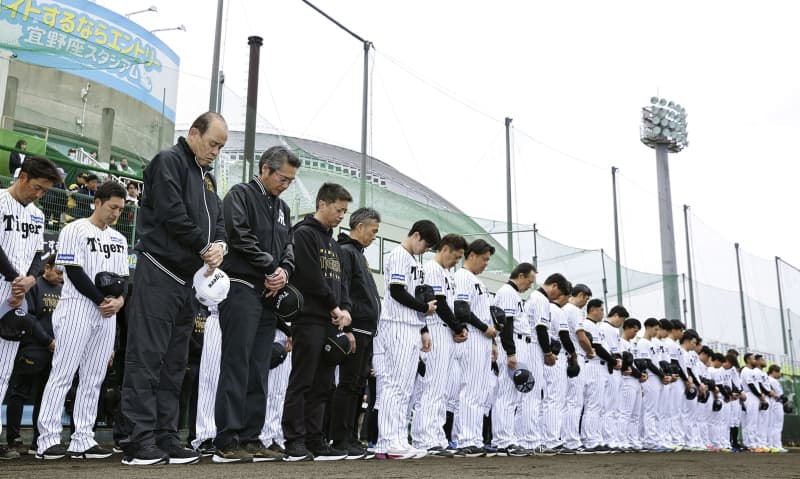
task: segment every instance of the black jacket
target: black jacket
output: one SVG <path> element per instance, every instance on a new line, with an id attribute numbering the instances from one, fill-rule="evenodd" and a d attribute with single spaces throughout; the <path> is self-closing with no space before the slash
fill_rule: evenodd
<path id="1" fill-rule="evenodd" d="M 373 277 L 363 253 L 364 247 L 345 233 L 340 233 L 338 240 L 342 254 L 341 259 L 342 273 L 351 305 L 352 328 L 366 331 L 373 334 L 377 331 L 377 325 L 381 309 L 380 297 Z"/>
<path id="2" fill-rule="evenodd" d="M 148 255 L 161 266 L 183 281 L 190 283 L 193 275 L 203 264 L 201 256 L 214 242 L 226 240 L 221 201 L 216 193 L 216 183 L 208 167 L 201 167 L 196 161 L 194 155 L 185 139 L 180 137 L 177 144 L 158 153 L 143 172 L 144 186 L 139 202 L 140 206 L 137 223 L 137 250 Z"/>
<path id="3" fill-rule="evenodd" d="M 9 175 L 13 176 L 17 168 L 21 168 L 23 161 L 18 152 L 11 152 L 9 156 Z"/>
<path id="4" fill-rule="evenodd" d="M 223 210 L 229 251 L 221 268 L 231 277 L 245 280 L 254 284 L 259 291 L 263 289 L 265 275 L 270 275 L 280 266 L 291 276 L 294 269 L 294 248 L 291 242 L 290 231 L 291 227 L 289 206 L 282 200 L 269 194 L 259 179 L 255 176 L 250 182 L 237 184 L 227 194 L 223 202 Z"/>
<path id="5" fill-rule="evenodd" d="M 293 230 L 293 237 L 296 267 L 290 282 L 300 290 L 304 298 L 303 312 L 293 324 L 309 321 L 322 321 L 329 324 L 331 319 L 330 311 L 338 306 L 342 309 L 350 310 L 350 304 L 345 283 L 342 279 L 341 259 L 342 255 L 340 245 L 332 238 L 332 230 L 325 227 L 310 214 L 305 219 L 298 223 Z"/>

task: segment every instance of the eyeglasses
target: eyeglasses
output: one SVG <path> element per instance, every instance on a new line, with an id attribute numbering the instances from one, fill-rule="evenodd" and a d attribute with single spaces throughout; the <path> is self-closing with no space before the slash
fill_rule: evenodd
<path id="1" fill-rule="evenodd" d="M 275 171 L 274 173 L 278 176 L 282 184 L 290 185 L 296 178 L 294 177 L 289 177 L 280 173 L 281 172 Z"/>

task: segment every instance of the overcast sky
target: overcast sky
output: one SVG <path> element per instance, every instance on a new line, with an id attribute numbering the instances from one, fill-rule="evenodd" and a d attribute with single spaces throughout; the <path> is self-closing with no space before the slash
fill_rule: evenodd
<path id="1" fill-rule="evenodd" d="M 654 152 L 639 142 L 639 112 L 653 94 L 681 103 L 688 111 L 690 147 L 670 160 L 679 259 L 684 256 L 682 204 L 689 204 L 698 222 L 695 231 L 695 256 L 730 251 L 723 261 L 733 261 L 732 242 L 739 241 L 745 251 L 771 260 L 776 254 L 800 267 L 797 183 L 800 179 L 796 143 L 800 121 L 800 69 L 795 55 L 800 33 L 796 26 L 800 5 L 795 2 L 681 1 L 447 1 L 315 0 L 317 5 L 376 46 L 372 58 L 371 154 L 431 187 L 470 215 L 505 220 L 504 116 L 514 118 L 515 220 L 537 224 L 543 235 L 577 247 L 613 249 L 610 166 L 619 167 L 624 264 L 659 273 L 660 257 Z M 227 26 L 222 60 L 229 90 L 245 97 L 249 34 L 263 36 L 258 107 L 263 122 L 284 133 L 317 139 L 360 150 L 362 45 L 299 0 L 225 1 Z M 155 3 L 160 11 L 131 17 L 149 29 L 185 25 L 188 30 L 158 33 L 182 58 L 177 116 L 179 128 L 207 109 L 216 4 L 215 0 L 107 0 L 96 2 L 123 14 Z M 233 125 L 243 125 L 244 109 L 228 120 Z M 717 272 L 729 275 L 729 264 Z"/>

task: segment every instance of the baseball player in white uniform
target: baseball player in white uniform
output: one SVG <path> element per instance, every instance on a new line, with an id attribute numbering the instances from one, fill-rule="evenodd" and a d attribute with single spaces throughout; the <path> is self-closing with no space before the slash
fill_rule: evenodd
<path id="1" fill-rule="evenodd" d="M 769 433 L 767 443 L 771 452 L 789 452 L 783 447 L 781 436 L 784 420 L 784 416 L 783 401 L 786 400 L 782 386 L 780 382 L 781 374 L 781 366 L 774 364 L 768 368 L 768 379 L 770 388 L 772 392 L 770 402 L 770 408 L 768 412 L 770 416 L 769 427 Z"/>
<path id="2" fill-rule="evenodd" d="M 460 452 L 469 457 L 479 457 L 485 454 L 483 447 L 483 421 L 487 390 L 486 381 L 486 373 L 490 370 L 494 345 L 493 338 L 498 334 L 493 325 L 490 310 L 491 300 L 488 289 L 478 275 L 484 271 L 495 249 L 484 240 L 478 239 L 469 244 L 465 251 L 463 267 L 455 275 L 456 284 L 454 310 L 456 319 L 467 325 L 469 338 L 464 344 L 464 350 L 460 360 L 462 379 L 459 400 L 459 413 L 456 419 L 457 425 L 454 429 L 456 442 Z"/>
<path id="3" fill-rule="evenodd" d="M 678 359 L 679 367 L 678 371 L 682 382 L 683 387 L 679 388 L 680 394 L 678 398 L 678 406 L 679 410 L 678 427 L 679 436 L 677 442 L 681 446 L 690 450 L 696 447 L 694 435 L 696 430 L 701 426 L 696 416 L 696 405 L 698 404 L 696 400 L 687 400 L 685 395 L 687 390 L 693 387 L 697 388 L 698 386 L 694 372 L 695 366 L 689 351 L 694 352 L 699 338 L 694 331 L 685 331 L 679 341 Z"/>
<path id="4" fill-rule="evenodd" d="M 529 321 L 523 319 L 523 301 L 520 295 L 528 290 L 535 281 L 537 270 L 529 263 L 519 263 L 511 273 L 509 281 L 498 289 L 494 299 L 494 305 L 503 309 L 506 317 L 506 322 L 502 336 L 510 335 L 513 342 L 513 354 L 500 347 L 497 363 L 499 368 L 498 381 L 498 393 L 492 409 L 492 421 L 493 443 L 498 448 L 497 455 L 516 456 L 527 456 L 527 451 L 518 445 L 515 427 L 515 415 L 520 404 L 522 393 L 515 386 L 510 374 L 521 364 L 527 366 L 530 362 L 530 350 L 531 338 Z"/>
<path id="5" fill-rule="evenodd" d="M 106 375 L 113 352 L 116 328 L 116 313 L 123 307 L 125 295 L 109 296 L 95 286 L 94 278 L 100 272 L 112 272 L 124 277 L 128 276 L 128 246 L 125 237 L 111 227 L 117 220 L 125 205 L 126 190 L 120 183 L 106 182 L 97 189 L 94 198 L 94 210 L 91 216 L 68 224 L 60 233 L 56 264 L 64 266 L 66 270 L 61 298 L 53 314 L 52 320 L 56 346 L 52 362 L 52 369 L 44 391 L 38 424 L 40 433 L 36 458 L 57 459 L 68 453 L 72 458 L 99 459 L 109 457 L 112 451 L 96 444 L 93 429 L 96 418 L 100 388 Z M 66 395 L 79 368 L 80 372 L 73 413 L 75 430 L 71 437 L 69 448 L 65 450 L 60 444 L 62 427 L 61 418 Z"/>
<path id="6" fill-rule="evenodd" d="M 603 436 L 603 420 L 605 391 L 609 376 L 608 369 L 608 363 L 615 360 L 608 351 L 601 337 L 598 324 L 604 317 L 603 301 L 599 299 L 592 299 L 587 304 L 587 316 L 583 323 L 584 330 L 590 340 L 597 355 L 587 359 L 581 371 L 584 376 L 584 399 L 581 435 L 583 447 L 578 449 L 578 453 L 607 453 L 611 451 L 604 445 Z"/>
<path id="7" fill-rule="evenodd" d="M 624 427 L 621 423 L 619 415 L 620 388 L 622 383 L 621 366 L 621 353 L 619 343 L 619 329 L 622 323 L 630 316 L 624 306 L 616 305 L 609 311 L 607 319 L 598 324 L 598 331 L 607 350 L 613 358 L 616 364 L 608 378 L 605 389 L 604 406 L 603 437 L 606 446 L 613 448 L 620 448 L 621 434 Z"/>
<path id="8" fill-rule="evenodd" d="M 567 388 L 567 378 L 566 374 L 567 360 L 567 353 L 571 356 L 575 354 L 575 348 L 569 336 L 569 329 L 566 316 L 560 308 L 568 302 L 569 294 L 563 294 L 550 303 L 551 315 L 551 320 L 548 330 L 552 349 L 556 356 L 556 362 L 551 366 L 545 365 L 543 374 L 544 380 L 544 387 L 541 412 L 541 426 L 542 440 L 544 447 L 540 452 L 546 454 L 557 453 L 556 448 L 563 444 L 560 437 L 564 408 L 564 398 Z"/>
<path id="9" fill-rule="evenodd" d="M 684 390 L 685 392 L 684 383 L 680 382 L 670 387 L 669 414 L 670 412 L 669 431 L 671 439 L 670 445 L 674 445 L 676 450 L 680 450 L 684 447 L 683 440 L 683 432 L 681 426 L 682 412 L 683 402 L 685 401 Z M 669 356 L 668 361 L 672 364 L 675 371 L 679 373 L 680 367 L 679 362 L 681 355 L 680 339 L 682 338 L 685 327 L 680 320 L 669 320 L 672 324 L 672 329 L 666 339 L 667 349 Z M 678 378 L 675 380 L 680 379 L 680 374 L 677 374 Z"/>
<path id="10" fill-rule="evenodd" d="M 209 313 L 205 325 L 199 372 L 198 398 L 196 422 L 196 438 L 191 442 L 191 447 L 205 457 L 211 456 L 213 452 L 213 440 L 216 435 L 216 426 L 214 413 L 216 394 L 219 376 L 221 348 L 221 331 L 219 323 L 218 305 L 208 306 Z"/>
<path id="11" fill-rule="evenodd" d="M 35 283 L 36 277 L 43 269 L 41 254 L 44 249 L 45 216 L 34 202 L 43 196 L 55 182 L 61 182 L 60 176 L 56 168 L 49 160 L 29 156 L 22 165 L 18 179 L 9 189 L 0 191 L 0 211 L 2 218 L 0 225 L 0 273 L 2 277 L 0 284 L 0 301 L 6 301 L 10 307 L 20 307 L 27 311 L 27 306 L 24 302 L 24 296 Z M 0 405 L 4 400 L 20 343 L 0 338 Z"/>
<path id="12" fill-rule="evenodd" d="M 587 358 L 595 357 L 595 352 L 584 330 L 583 321 L 585 317 L 584 308 L 591 297 L 592 293 L 588 286 L 582 284 L 578 284 L 573 286 L 568 303 L 563 307 L 563 311 L 566 316 L 571 340 L 576 345 L 577 359 L 577 365 L 581 368 L 578 375 L 567 379 L 567 386 L 566 399 L 564 405 L 564 419 L 562 425 L 561 436 L 564 442 L 564 447 L 561 452 L 566 453 L 576 452 L 582 447 L 579 427 L 584 401 L 584 380 L 587 373 L 582 369 L 586 367 Z"/>
<path id="13" fill-rule="evenodd" d="M 758 442 L 759 438 L 758 431 L 759 410 L 760 402 L 764 397 L 758 386 L 759 384 L 755 366 L 755 359 L 753 353 L 746 353 L 744 356 L 745 366 L 741 371 L 741 381 L 746 397 L 744 404 L 746 408 L 743 413 L 742 422 L 742 427 L 743 445 L 751 450 L 755 451 L 761 449 L 761 445 Z"/>
<path id="14" fill-rule="evenodd" d="M 385 293 L 377 335 L 374 342 L 373 360 L 380 403 L 378 417 L 379 436 L 375 448 L 376 458 L 391 459 L 405 459 L 424 456 L 428 452 L 415 449 L 408 442 L 406 417 L 409 401 L 413 390 L 420 353 L 430 351 L 431 341 L 426 325 L 425 317 L 436 312 L 436 299 L 425 303 L 415 298 L 416 287 L 424 283 L 424 274 L 422 266 L 416 258 L 438 243 L 441 238 L 437 227 L 427 219 L 415 222 L 402 244 L 387 254 L 384 263 Z"/>
<path id="15" fill-rule="evenodd" d="M 634 368 L 641 373 L 633 364 L 625 364 L 621 370 L 622 378 L 617 405 L 617 412 L 619 419 L 619 447 L 625 450 L 641 450 L 641 433 L 642 388 L 639 379 L 634 374 Z M 634 318 L 627 318 L 623 323 L 619 343 L 620 352 L 625 358 L 627 352 L 632 359 L 634 355 L 635 347 L 633 341 L 641 327 L 640 321 Z"/>
<path id="16" fill-rule="evenodd" d="M 427 450 L 430 455 L 443 456 L 451 456 L 452 452 L 448 450 L 448 442 L 442 427 L 446 420 L 446 401 L 448 378 L 452 373 L 452 364 L 455 345 L 466 341 L 468 337 L 467 327 L 455 318 L 453 311 L 455 299 L 455 278 L 451 269 L 459 262 L 467 248 L 467 241 L 459 235 L 450 234 L 443 237 L 436 247 L 437 251 L 436 256 L 423 265 L 425 284 L 432 286 L 437 302 L 436 314 L 427 317 L 428 328 L 434 347 L 425 356 L 425 385 L 416 403 L 412 421 L 411 432 L 414 448 Z M 423 379 L 417 376 L 417 384 Z"/>
<path id="17" fill-rule="evenodd" d="M 659 421 L 660 425 L 658 429 L 659 438 L 659 444 L 669 449 L 674 449 L 674 443 L 671 436 L 670 419 L 670 404 L 672 397 L 672 389 L 677 378 L 677 375 L 671 373 L 672 368 L 670 358 L 670 352 L 668 348 L 668 337 L 672 329 L 672 322 L 666 319 L 661 319 L 659 322 L 658 337 L 651 340 L 657 351 L 657 356 L 653 360 L 663 372 L 668 381 L 665 381 L 662 391 L 659 397 Z"/>
<path id="18" fill-rule="evenodd" d="M 661 425 L 660 418 L 661 396 L 664 389 L 664 383 L 668 381 L 658 365 L 660 354 L 659 345 L 655 344 L 660 326 L 658 320 L 654 318 L 648 318 L 644 323 L 644 332 L 636 344 L 634 356 L 638 368 L 646 373 L 647 377 L 642 386 L 642 447 L 647 450 L 657 450 L 663 446 L 659 429 Z"/>
<path id="19" fill-rule="evenodd" d="M 529 355 L 530 361 L 529 365 L 535 381 L 532 391 L 522 396 L 521 404 L 517 416 L 516 431 L 520 446 L 526 449 L 531 449 L 535 453 L 544 454 L 541 418 L 542 397 L 544 388 L 544 368 L 554 366 L 556 362 L 556 356 L 552 351 L 549 331 L 551 320 L 551 311 L 550 302 L 565 294 L 569 294 L 571 286 L 568 280 L 558 272 L 548 276 L 541 288 L 532 292 L 523 310 L 523 321 L 528 321 L 531 327 L 532 338 Z"/>
<path id="20" fill-rule="evenodd" d="M 766 362 L 765 358 L 758 353 L 755 357 L 755 368 L 754 370 L 758 384 L 758 387 L 762 394 L 763 398 L 761 402 L 766 404 L 762 410 L 759 406 L 758 413 L 757 442 L 760 452 L 769 452 L 768 442 L 769 428 L 769 411 L 770 391 L 768 383 L 768 377 L 764 369 Z"/>

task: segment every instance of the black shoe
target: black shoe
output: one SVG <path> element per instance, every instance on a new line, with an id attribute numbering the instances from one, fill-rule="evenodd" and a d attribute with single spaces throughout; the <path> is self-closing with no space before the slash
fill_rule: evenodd
<path id="1" fill-rule="evenodd" d="M 170 461 L 170 456 L 155 445 L 149 445 L 140 448 L 131 454 L 126 453 L 121 462 L 125 465 L 136 466 L 143 466 L 164 464 L 168 464 Z"/>
<path id="2" fill-rule="evenodd" d="M 71 459 L 105 459 L 113 455 L 113 451 L 105 448 L 99 445 L 96 445 L 86 450 L 81 452 L 73 451 L 67 451 Z"/>
<path id="3" fill-rule="evenodd" d="M 357 445 L 339 443 L 334 445 L 334 449 L 344 451 L 346 454 L 345 460 L 354 460 L 363 459 L 366 455 L 366 450 Z"/>
<path id="4" fill-rule="evenodd" d="M 345 459 L 348 455 L 347 451 L 337 449 L 333 448 L 326 444 L 322 444 L 310 447 L 309 450 L 313 455 L 315 461 L 333 461 Z"/>
<path id="5" fill-rule="evenodd" d="M 588 448 L 582 449 L 584 450 L 577 453 L 581 454 L 607 454 L 611 452 L 609 448 L 601 445 L 602 446 L 597 446 L 592 448 Z"/>
<path id="6" fill-rule="evenodd" d="M 47 449 L 41 454 L 36 454 L 36 459 L 55 460 L 60 459 L 64 457 L 67 453 L 66 448 L 60 444 L 55 444 Z"/>
<path id="7" fill-rule="evenodd" d="M 287 442 L 286 444 L 285 451 L 286 456 L 283 460 L 290 462 L 309 461 L 314 460 L 314 455 L 307 450 L 305 444 L 299 443 L 291 444 Z"/>
<path id="8" fill-rule="evenodd" d="M 461 448 L 458 450 L 466 457 L 470 458 L 481 457 L 485 455 L 485 452 L 483 448 L 474 446 L 467 447 Z"/>
<path id="9" fill-rule="evenodd" d="M 274 451 L 265 447 L 259 442 L 253 442 L 246 445 L 245 449 L 252 457 L 252 462 L 257 462 L 282 461 L 285 455 L 284 453 Z"/>
<path id="10" fill-rule="evenodd" d="M 281 454 L 285 455 L 286 453 L 285 449 L 275 442 L 273 441 L 271 445 L 267 448 L 273 452 L 277 452 Z"/>
<path id="11" fill-rule="evenodd" d="M 446 458 L 453 458 L 455 454 L 451 451 L 441 447 L 434 447 L 429 449 L 428 450 L 428 455 L 433 457 Z"/>
<path id="12" fill-rule="evenodd" d="M 253 454 L 245 448 L 240 446 L 237 442 L 233 442 L 227 447 L 216 447 L 211 460 L 215 463 L 232 463 L 253 462 Z"/>
<path id="13" fill-rule="evenodd" d="M 4 445 L 0 445 L 0 460 L 7 460 L 16 459 L 20 457 L 20 453 L 14 449 L 8 447 Z"/>
<path id="14" fill-rule="evenodd" d="M 577 454 L 577 450 L 565 447 L 561 447 L 558 451 L 559 456 L 560 455 L 573 455 Z"/>
<path id="15" fill-rule="evenodd" d="M 213 455 L 216 449 L 213 443 L 213 439 L 206 439 L 200 443 L 197 447 L 193 449 L 203 457 L 208 457 Z"/>
<path id="16" fill-rule="evenodd" d="M 506 448 L 506 455 L 509 457 L 524 457 L 530 455 L 531 451 L 520 446 L 516 445 L 511 445 Z"/>
<path id="17" fill-rule="evenodd" d="M 188 448 L 182 447 L 178 442 L 163 450 L 165 451 L 169 457 L 169 464 L 195 464 L 199 462 L 201 457 L 200 453 Z"/>

